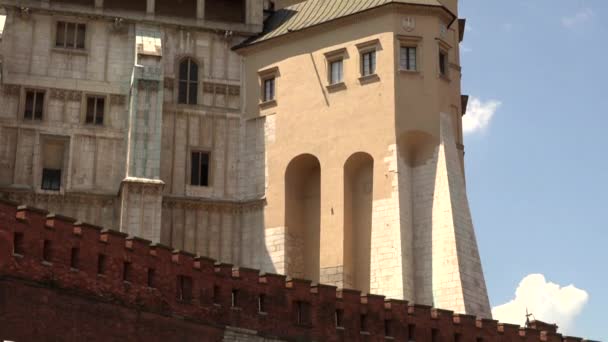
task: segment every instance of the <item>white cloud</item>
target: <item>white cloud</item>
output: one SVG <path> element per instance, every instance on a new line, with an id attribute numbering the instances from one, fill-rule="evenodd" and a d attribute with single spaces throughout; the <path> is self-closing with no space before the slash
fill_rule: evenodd
<path id="1" fill-rule="evenodd" d="M 535 319 L 558 325 L 561 333 L 567 334 L 571 334 L 575 319 L 581 312 L 584 307 L 588 302 L 589 296 L 587 292 L 577 288 L 573 285 L 563 287 L 557 284 L 547 281 L 542 274 L 532 274 L 525 277 L 520 283 L 516 291 L 514 299 L 507 303 L 493 308 L 492 313 L 494 318 L 502 322 L 523 325 L 525 321 L 526 309 L 533 315 Z"/>
<path id="2" fill-rule="evenodd" d="M 491 100 L 484 102 L 475 97 L 471 97 L 466 114 L 463 118 L 463 130 L 465 134 L 470 134 L 485 131 L 495 113 L 502 103 L 496 100 Z"/>
<path id="3" fill-rule="evenodd" d="M 575 27 L 586 22 L 587 22 L 593 18 L 595 14 L 591 8 L 586 7 L 581 9 L 577 12 L 570 16 L 563 17 L 561 21 L 563 26 L 570 29 Z"/>

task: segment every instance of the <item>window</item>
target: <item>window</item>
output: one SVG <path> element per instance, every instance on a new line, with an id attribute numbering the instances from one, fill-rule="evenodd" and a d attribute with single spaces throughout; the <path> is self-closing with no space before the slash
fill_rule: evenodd
<path id="1" fill-rule="evenodd" d="M 335 321 L 336 327 L 341 328 L 345 327 L 344 326 L 344 311 L 341 309 L 337 309 L 335 313 Z"/>
<path id="2" fill-rule="evenodd" d="M 344 60 L 340 59 L 339 60 L 335 60 L 331 62 L 330 63 L 330 84 L 337 84 L 343 82 L 343 61 Z"/>
<path id="3" fill-rule="evenodd" d="M 198 186 L 209 186 L 209 161 L 210 163 L 209 153 L 207 152 L 194 151 L 191 155 L 191 185 Z"/>
<path id="4" fill-rule="evenodd" d="M 416 47 L 412 47 L 402 46 L 400 52 L 400 66 L 401 70 L 416 71 L 417 69 L 416 59 L 417 49 Z"/>
<path id="5" fill-rule="evenodd" d="M 61 185 L 61 169 L 55 169 L 43 168 L 42 173 L 42 180 L 41 189 L 43 190 L 56 191 L 60 191 Z"/>
<path id="6" fill-rule="evenodd" d="M 105 274 L 106 270 L 106 256 L 103 254 L 99 254 L 98 257 L 97 270 L 97 274 L 101 275 Z"/>
<path id="7" fill-rule="evenodd" d="M 221 304 L 221 291 L 219 286 L 215 285 L 214 284 L 213 291 L 213 303 L 216 304 Z"/>
<path id="8" fill-rule="evenodd" d="M 233 308 L 238 307 L 238 297 L 239 292 L 237 289 L 233 289 L 232 291 L 231 300 L 231 305 Z"/>
<path id="9" fill-rule="evenodd" d="M 373 50 L 371 51 L 363 52 L 361 55 L 361 72 L 362 76 L 367 76 L 372 75 L 376 73 L 376 52 L 377 51 Z"/>
<path id="10" fill-rule="evenodd" d="M 125 261 L 124 263 L 123 261 L 123 274 L 122 272 L 124 282 L 129 282 L 131 278 L 131 266 L 132 266 L 130 262 Z"/>
<path id="11" fill-rule="evenodd" d="M 258 297 L 258 312 L 261 313 L 265 313 L 266 311 L 266 297 L 264 294 L 260 294 Z"/>
<path id="12" fill-rule="evenodd" d="M 86 28 L 85 24 L 64 22 L 64 21 L 57 22 L 56 42 L 55 46 L 60 48 L 79 49 L 85 49 L 85 42 Z"/>
<path id="13" fill-rule="evenodd" d="M 155 287 L 155 269 L 149 268 L 147 274 L 147 285 L 148 287 L 153 288 Z"/>
<path id="14" fill-rule="evenodd" d="M 197 104 L 198 82 L 198 66 L 191 58 L 187 58 L 182 60 L 179 66 L 179 82 L 178 99 L 178 103 L 183 104 L 189 104 L 193 105 Z"/>
<path id="15" fill-rule="evenodd" d="M 415 325 L 411 324 L 409 325 L 408 326 L 408 341 L 413 342 L 417 341 L 416 340 L 416 329 Z"/>
<path id="16" fill-rule="evenodd" d="M 360 331 L 363 332 L 367 332 L 367 315 L 365 314 L 361 314 L 360 317 Z"/>
<path id="17" fill-rule="evenodd" d="M 193 288 L 192 279 L 193 278 L 186 276 L 181 275 L 177 277 L 177 299 L 183 301 L 188 302 L 192 300 L 192 292 Z"/>
<path id="18" fill-rule="evenodd" d="M 392 321 L 390 320 L 385 320 L 384 323 L 385 332 L 385 336 L 391 337 L 392 335 L 393 337 L 392 330 Z"/>
<path id="19" fill-rule="evenodd" d="M 87 99 L 86 115 L 85 122 L 88 124 L 103 125 L 104 118 L 105 98 L 97 96 L 89 96 Z"/>
<path id="20" fill-rule="evenodd" d="M 310 303 L 300 301 L 296 301 L 296 315 L 297 313 L 296 321 L 298 325 L 310 325 L 311 323 L 311 312 Z"/>
<path id="21" fill-rule="evenodd" d="M 431 332 L 431 342 L 439 342 L 440 334 L 439 335 L 439 330 L 435 329 L 432 329 Z"/>
<path id="22" fill-rule="evenodd" d="M 263 102 L 268 102 L 274 100 L 275 100 L 275 78 L 274 77 L 263 80 Z"/>
<path id="23" fill-rule="evenodd" d="M 44 104 L 44 92 L 40 91 L 27 90 L 26 93 L 25 109 L 24 114 L 24 118 L 30 120 L 42 120 Z"/>
<path id="24" fill-rule="evenodd" d="M 447 53 L 440 51 L 439 56 L 439 71 L 441 76 L 447 76 Z"/>
<path id="25" fill-rule="evenodd" d="M 71 250 L 70 267 L 74 269 L 79 269 L 79 261 L 80 252 L 79 248 L 72 248 Z"/>
<path id="26" fill-rule="evenodd" d="M 43 243 L 43 250 L 42 257 L 43 261 L 48 262 L 52 262 L 53 257 L 52 252 L 52 242 L 49 240 L 44 240 Z"/>
<path id="27" fill-rule="evenodd" d="M 462 335 L 458 333 L 457 333 L 455 334 L 454 335 L 454 342 L 461 342 L 462 340 Z"/>
<path id="28" fill-rule="evenodd" d="M 24 255 L 24 234 L 19 232 L 15 232 L 13 238 L 13 254 L 20 255 Z"/>

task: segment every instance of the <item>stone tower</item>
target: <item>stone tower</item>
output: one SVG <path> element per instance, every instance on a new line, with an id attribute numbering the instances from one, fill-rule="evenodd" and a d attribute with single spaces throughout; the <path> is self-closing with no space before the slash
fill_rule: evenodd
<path id="1" fill-rule="evenodd" d="M 296 277 L 303 277 L 341 287 L 348 287 L 485 317 L 491 316 L 487 293 L 466 194 L 461 118 L 467 103 L 460 90 L 461 69 L 458 47 L 464 30 L 464 20 L 458 20 L 456 1 L 435 1 L 307 0 L 277 11 L 267 20 L 264 34 L 236 47 L 245 58 L 246 105 L 247 125 L 264 128 L 264 149 L 250 152 L 259 154 L 257 169 L 264 168 L 267 205 L 265 209 L 265 248 L 270 258 L 269 269 Z"/>

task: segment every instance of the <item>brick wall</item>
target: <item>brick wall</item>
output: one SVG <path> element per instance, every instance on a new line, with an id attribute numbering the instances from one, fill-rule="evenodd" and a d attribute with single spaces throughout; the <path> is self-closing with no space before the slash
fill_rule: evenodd
<path id="1" fill-rule="evenodd" d="M 384 341 L 388 339 L 401 340 L 431 341 L 431 336 L 438 336 L 440 341 L 496 341 L 582 341 L 575 338 L 565 338 L 555 333 L 555 326 L 537 323 L 535 328 L 527 329 L 418 305 L 409 306 L 406 301 L 386 300 L 383 296 L 365 295 L 349 290 L 336 291 L 335 287 L 312 284 L 304 280 L 286 280 L 284 276 L 269 274 L 260 275 L 257 270 L 237 268 L 211 260 L 176 251 L 116 232 L 80 223 L 73 220 L 9 202 L 0 202 L 0 316 L 0 339 L 22 341 L 41 340 L 104 340 L 191 341 L 205 336 L 207 341 L 276 340 L 303 341 Z"/>

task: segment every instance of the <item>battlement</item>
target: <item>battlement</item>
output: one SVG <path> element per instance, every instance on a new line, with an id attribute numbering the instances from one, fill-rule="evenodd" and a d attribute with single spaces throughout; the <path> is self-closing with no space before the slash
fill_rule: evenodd
<path id="1" fill-rule="evenodd" d="M 57 289 L 66 290 L 131 309 L 202 324 L 207 326 L 234 327 L 255 331 L 260 336 L 291 340 L 349 341 L 382 341 L 387 340 L 412 341 L 493 341 L 500 338 L 504 341 L 583 341 L 579 338 L 565 337 L 557 333 L 557 326 L 535 321 L 529 329 L 420 305 L 413 305 L 406 302 L 346 289 L 338 290 L 334 287 L 273 274 L 261 274 L 256 270 L 237 267 L 179 251 L 135 237 L 129 237 L 122 233 L 94 226 L 38 209 L 0 200 L 0 280 L 32 283 Z M 0 332 L 5 329 L 0 322 Z"/>

